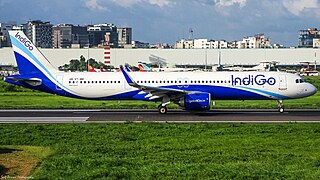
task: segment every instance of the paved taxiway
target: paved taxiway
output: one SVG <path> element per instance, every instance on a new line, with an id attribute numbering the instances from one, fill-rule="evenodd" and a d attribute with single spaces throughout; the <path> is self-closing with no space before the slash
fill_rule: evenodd
<path id="1" fill-rule="evenodd" d="M 130 121 L 135 122 L 152 122 L 175 123 L 197 123 L 202 122 L 213 123 L 217 123 L 221 122 L 226 123 L 286 123 L 290 122 L 307 123 L 320 123 L 320 110 L 288 110 L 282 114 L 274 110 L 212 110 L 207 112 L 197 113 L 192 113 L 180 110 L 169 110 L 168 114 L 162 115 L 158 114 L 157 110 L 0 110 L 0 123 L 106 123 L 110 122 L 115 123 L 121 123 Z"/>

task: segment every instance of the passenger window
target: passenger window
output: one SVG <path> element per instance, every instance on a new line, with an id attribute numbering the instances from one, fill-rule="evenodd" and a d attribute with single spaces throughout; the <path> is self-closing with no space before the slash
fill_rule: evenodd
<path id="1" fill-rule="evenodd" d="M 120 84 L 120 81 L 117 82 Z"/>

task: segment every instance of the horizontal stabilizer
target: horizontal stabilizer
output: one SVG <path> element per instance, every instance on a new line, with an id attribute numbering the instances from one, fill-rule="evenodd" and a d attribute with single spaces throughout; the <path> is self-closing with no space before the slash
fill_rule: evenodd
<path id="1" fill-rule="evenodd" d="M 37 78 L 28 78 L 30 79 L 25 78 L 9 77 L 5 77 L 5 80 L 9 80 L 17 82 L 22 82 L 28 84 L 32 86 L 38 86 L 42 84 L 42 80 Z"/>

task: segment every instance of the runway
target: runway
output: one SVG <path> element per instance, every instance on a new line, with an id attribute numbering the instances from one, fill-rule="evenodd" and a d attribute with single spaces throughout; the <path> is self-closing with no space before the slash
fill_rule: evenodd
<path id="1" fill-rule="evenodd" d="M 240 110 L 229 109 L 221 110 L 214 110 L 198 113 L 192 113 L 181 110 L 169 110 L 168 114 L 162 115 L 158 114 L 157 110 L 123 110 L 117 109 L 115 110 L 0 110 L 0 123 L 113 123 L 136 122 L 146 122 L 169 123 L 320 123 L 320 110 L 287 110 L 282 114 L 274 110 L 250 110 L 252 109 Z"/>

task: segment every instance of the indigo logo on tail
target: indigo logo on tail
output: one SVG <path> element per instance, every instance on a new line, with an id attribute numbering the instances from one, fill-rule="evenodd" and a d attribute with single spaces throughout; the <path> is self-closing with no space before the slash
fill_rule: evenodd
<path id="1" fill-rule="evenodd" d="M 20 42 L 24 44 L 25 48 L 26 46 L 31 52 L 33 49 L 32 43 L 26 38 L 23 38 L 19 33 L 18 31 L 17 34 L 15 36 Z"/>

